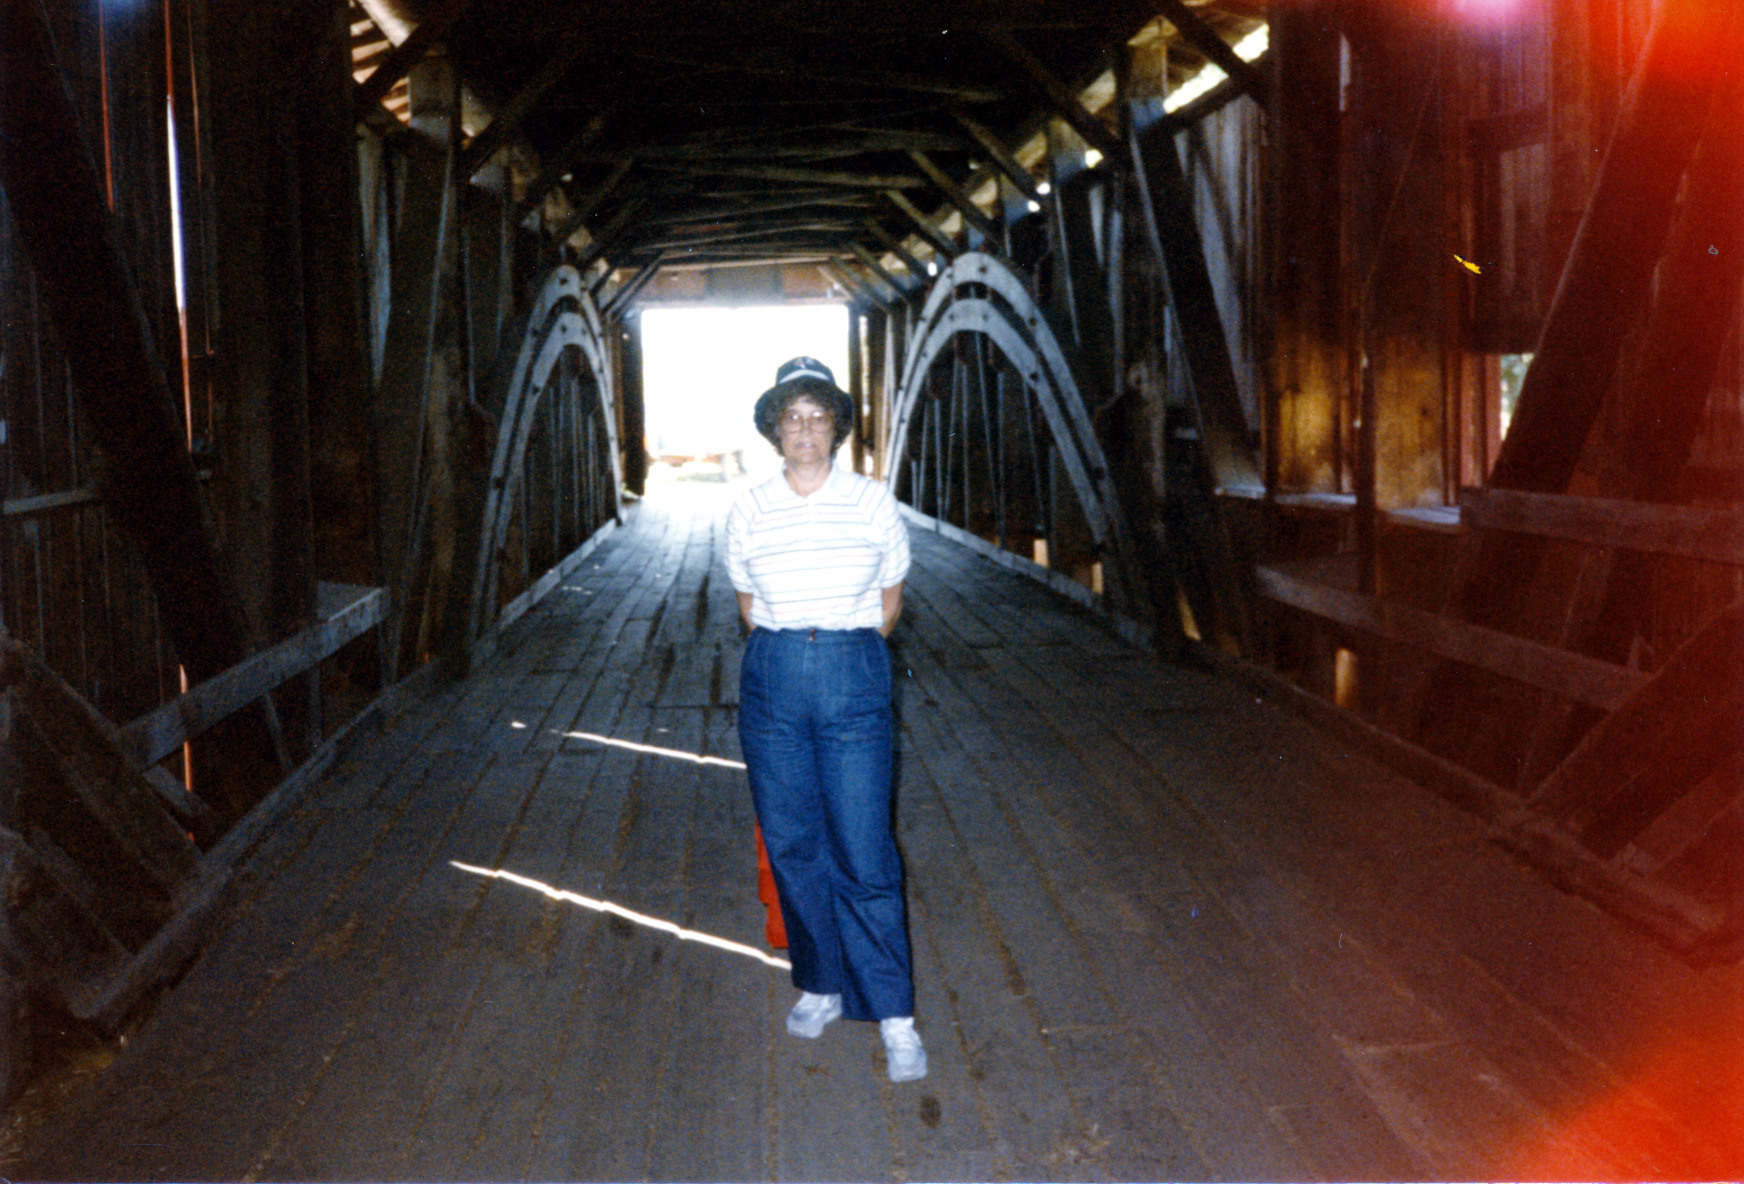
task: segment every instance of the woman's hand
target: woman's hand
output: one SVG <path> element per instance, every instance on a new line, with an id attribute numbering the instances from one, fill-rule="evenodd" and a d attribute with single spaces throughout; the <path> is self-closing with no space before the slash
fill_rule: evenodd
<path id="1" fill-rule="evenodd" d="M 879 629 L 882 636 L 889 637 L 902 610 L 903 583 L 899 582 L 895 585 L 882 589 L 883 622 Z"/>

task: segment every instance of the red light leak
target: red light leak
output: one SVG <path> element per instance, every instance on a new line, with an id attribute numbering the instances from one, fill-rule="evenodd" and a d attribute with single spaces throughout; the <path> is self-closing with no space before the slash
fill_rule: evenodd
<path id="1" fill-rule="evenodd" d="M 1642 1179 L 1711 1180 L 1744 1178 L 1744 1036 L 1736 1016 L 1708 1015 L 1699 1020 L 1699 1030 L 1675 1033 L 1659 1040 L 1639 1070 L 1616 1090 L 1596 1100 L 1569 1119 L 1540 1145 L 1525 1152 L 1506 1171 L 1508 1178 L 1539 1180 L 1569 1179 L 1582 1174 L 1563 1161 L 1555 1144 L 1611 1150 L 1604 1156 L 1621 1171 Z"/>
<path id="2" fill-rule="evenodd" d="M 1359 35 L 1389 28 L 1394 33 L 1445 33 L 1495 43 L 1515 42 L 1555 57 L 1580 44 L 1584 29 L 1580 5 L 1548 0 L 1347 0 L 1346 31 Z M 1740 11 L 1728 0 L 1657 0 L 1652 28 L 1632 44 L 1620 46 L 1622 53 L 1608 68 L 1620 71 L 1619 86 L 1636 81 L 1650 42 L 1659 40 L 1651 59 L 1645 63 L 1650 84 L 1683 87 L 1691 104 L 1705 101 L 1710 91 L 1728 77 L 1741 53 Z M 1274 0 L 1275 23 L 1282 23 L 1286 9 L 1310 0 Z M 1327 35 L 1336 36 L 1340 29 L 1336 22 L 1319 25 Z M 1606 66 L 1597 58 L 1582 64 L 1584 68 Z M 1386 52 L 1399 52 L 1404 47 L 1394 43 Z M 1551 68 L 1564 68 L 1571 63 L 1556 61 Z"/>

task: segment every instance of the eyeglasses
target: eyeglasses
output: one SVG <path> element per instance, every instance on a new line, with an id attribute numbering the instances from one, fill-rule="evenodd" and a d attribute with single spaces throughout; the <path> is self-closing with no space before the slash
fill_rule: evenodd
<path id="1" fill-rule="evenodd" d="M 782 433 L 793 435 L 808 431 L 828 433 L 833 432 L 833 418 L 827 414 L 821 413 L 804 414 L 799 412 L 791 411 L 782 416 L 779 422 L 779 428 Z"/>

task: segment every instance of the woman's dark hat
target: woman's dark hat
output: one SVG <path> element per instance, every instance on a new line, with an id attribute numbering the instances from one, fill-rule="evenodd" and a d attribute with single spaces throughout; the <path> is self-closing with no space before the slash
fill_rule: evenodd
<path id="1" fill-rule="evenodd" d="M 833 446 L 839 446 L 855 425 L 855 408 L 852 398 L 836 384 L 830 367 L 815 358 L 800 356 L 783 363 L 777 370 L 775 385 L 758 397 L 754 412 L 754 422 L 760 434 L 780 446 L 776 422 L 784 401 L 804 395 L 818 401 L 830 411 L 835 427 Z"/>
<path id="2" fill-rule="evenodd" d="M 801 356 L 784 363 L 778 368 L 775 385 L 779 387 L 790 381 L 802 378 L 811 378 L 818 379 L 832 386 L 836 386 L 833 374 L 828 366 L 814 358 Z"/>

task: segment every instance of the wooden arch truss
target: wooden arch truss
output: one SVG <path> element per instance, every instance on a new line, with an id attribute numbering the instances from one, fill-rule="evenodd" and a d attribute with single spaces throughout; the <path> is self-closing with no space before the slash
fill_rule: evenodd
<path id="1" fill-rule="evenodd" d="M 465 621 L 465 636 L 449 649 L 464 666 L 481 640 L 514 614 L 513 606 L 537 573 L 560 576 L 570 558 L 603 527 L 616 522 L 622 475 L 612 346 L 607 329 L 577 270 L 564 264 L 547 275 L 532 310 L 509 331 L 521 335 L 511 366 L 501 368 L 486 397 L 497 424 L 494 450 L 476 518 L 475 560 L 466 568 L 465 609 L 453 619 Z"/>
<path id="2" fill-rule="evenodd" d="M 899 497 L 919 512 L 1071 575 L 1108 596 L 1115 609 L 1139 616 L 1147 600 L 1107 461 L 1094 431 L 1079 365 L 1018 273 L 1007 262 L 986 253 L 965 252 L 938 275 L 910 338 L 891 412 L 886 455 L 890 479 Z"/>

